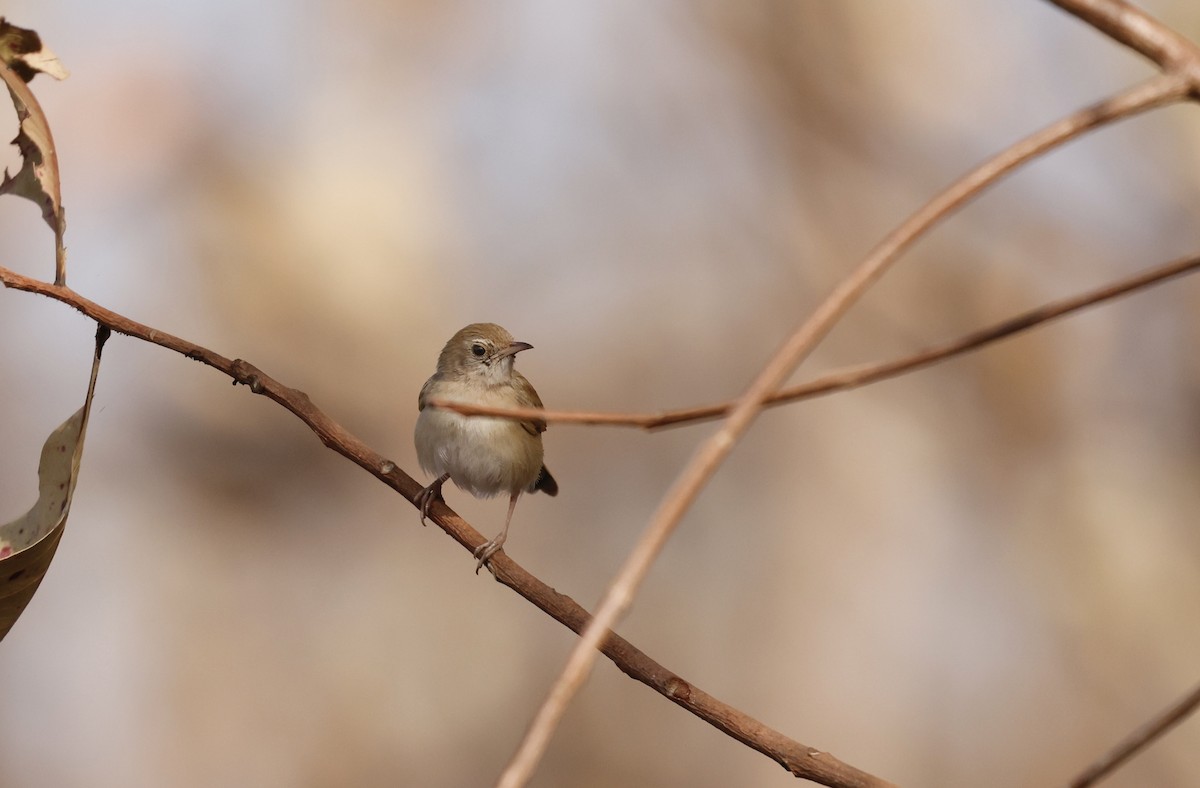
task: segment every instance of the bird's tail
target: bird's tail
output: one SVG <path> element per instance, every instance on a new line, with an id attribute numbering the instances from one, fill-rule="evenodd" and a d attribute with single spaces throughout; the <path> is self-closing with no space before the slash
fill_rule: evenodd
<path id="1" fill-rule="evenodd" d="M 555 496 L 558 492 L 558 484 L 547 468 L 543 465 L 540 470 L 539 475 L 529 489 L 529 492 L 534 492 L 541 491 L 550 496 Z"/>

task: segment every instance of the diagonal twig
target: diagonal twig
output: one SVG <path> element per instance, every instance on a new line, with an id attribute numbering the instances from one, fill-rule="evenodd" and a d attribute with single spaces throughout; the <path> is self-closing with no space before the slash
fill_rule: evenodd
<path id="1" fill-rule="evenodd" d="M 1200 684 L 1177 702 L 1157 715 L 1132 733 L 1123 741 L 1090 766 L 1070 783 L 1070 788 L 1089 788 L 1106 777 L 1143 749 L 1148 746 L 1200 707 Z"/>
<path id="2" fill-rule="evenodd" d="M 232 360 L 189 341 L 126 318 L 86 298 L 67 287 L 48 284 L 0 267 L 0 281 L 7 287 L 48 296 L 72 306 L 113 331 L 156 344 L 213 367 L 257 393 L 269 397 L 305 422 L 326 446 L 355 463 L 412 502 L 422 486 L 381 455 L 369 448 L 314 405 L 306 393 L 282 384 L 242 359 Z M 841 788 L 885 788 L 889 784 L 822 751 L 801 744 L 709 694 L 658 663 L 615 633 L 604 643 L 603 652 L 622 671 L 733 738 L 762 753 L 795 774 L 818 774 L 825 785 Z M 548 586 L 501 552 L 488 562 L 497 580 L 576 633 L 582 633 L 591 617 L 576 601 Z M 431 518 L 459 543 L 472 551 L 486 539 L 444 504 L 435 504 Z"/>

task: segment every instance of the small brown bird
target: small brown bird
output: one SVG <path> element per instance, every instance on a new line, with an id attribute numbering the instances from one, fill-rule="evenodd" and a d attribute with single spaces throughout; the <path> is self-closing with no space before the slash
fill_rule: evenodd
<path id="1" fill-rule="evenodd" d="M 547 428 L 543 420 L 521 421 L 478 416 L 467 417 L 448 410 L 425 407 L 431 398 L 498 407 L 544 407 L 530 381 L 514 369 L 515 354 L 533 348 L 529 343 L 515 341 L 509 332 L 493 323 L 476 323 L 461 329 L 446 343 L 438 359 L 437 370 L 422 387 L 418 403 L 420 411 L 414 437 L 420 467 L 437 478 L 417 496 L 423 525 L 433 501 L 442 499 L 441 489 L 447 478 L 476 497 L 490 497 L 502 492 L 509 493 L 509 508 L 502 532 L 476 549 L 477 573 L 504 544 L 520 493 L 542 491 L 553 497 L 559 491 L 555 480 L 543 463 L 542 433 Z"/>

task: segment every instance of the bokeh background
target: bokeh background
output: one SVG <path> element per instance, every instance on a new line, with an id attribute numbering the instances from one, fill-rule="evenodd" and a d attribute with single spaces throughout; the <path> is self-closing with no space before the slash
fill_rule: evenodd
<path id="1" fill-rule="evenodd" d="M 116 311 L 254 364 L 310 395 L 338 421 L 421 480 L 411 443 L 418 391 L 446 338 L 468 321 L 496 321 L 537 347 L 519 362 L 550 407 L 648 411 L 731 398 L 874 241 L 957 175 L 1020 136 L 1152 73 L 1150 65 L 1045 2 L 628 2 L 320 0 L 292 3 L 9 0 L 5 15 L 40 32 L 74 74 L 66 82 L 34 81 L 58 141 L 68 213 L 69 284 Z M 779 730 L 906 786 L 1058 785 L 1200 679 L 1200 281 L 1182 280 L 903 379 L 767 413 L 710 485 L 662 557 L 621 632 L 670 669 Z M 393 493 L 323 447 L 295 418 L 209 369 L 153 346 L 115 336 L 106 354 L 71 521 L 46 582 L 0 648 L 0 786 L 463 786 L 492 784 L 574 641 L 564 629 L 474 569 L 472 558 Z M 1016 174 L 928 237 L 882 280 L 797 375 L 897 355 L 1200 248 L 1200 120 L 1194 107 L 1174 107 L 1095 134 Z M 545 438 L 561 496 L 525 498 L 518 508 L 509 554 L 561 591 L 591 607 L 708 425 L 657 433 L 557 426 Z M 533 784 L 540 786 L 770 786 L 795 784 L 789 774 L 601 663 L 569 714 Z M 36 459 L 44 437 L 83 402 L 94 326 L 62 304 L 6 290 L 0 297 L 0 519 L 18 517 L 36 497 Z M 1113 779 L 1111 786 L 1200 785 L 1200 721 L 1190 720 Z M 32 203 L 0 200 L 0 264 L 51 279 L 53 242 Z M 450 503 L 487 535 L 501 525 L 505 505 L 447 489 Z M 1143 4 L 1192 39 L 1200 37 L 1200 6 L 1185 0 Z"/>

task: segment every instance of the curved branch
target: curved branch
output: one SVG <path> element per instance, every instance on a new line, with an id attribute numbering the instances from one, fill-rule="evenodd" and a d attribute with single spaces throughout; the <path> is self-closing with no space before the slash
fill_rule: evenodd
<path id="1" fill-rule="evenodd" d="M 665 496 L 603 598 L 590 623 L 571 652 L 564 667 L 535 716 L 498 783 L 502 788 L 518 788 L 528 782 L 572 698 L 579 690 L 595 662 L 595 649 L 623 616 L 662 549 L 698 495 L 749 428 L 770 397 L 858 299 L 916 239 L 991 184 L 1020 165 L 1099 125 L 1186 97 L 1189 83 L 1179 75 L 1164 73 L 1118 95 L 1072 115 L 1012 145 L 946 188 L 890 233 L 846 276 L 784 343 L 733 406 L 719 431 L 700 444 Z"/>
<path id="2" fill-rule="evenodd" d="M 722 428 L 701 444 L 666 495 L 601 602 L 593 618 L 568 657 L 567 663 L 536 715 L 520 745 L 500 779 L 499 786 L 521 786 L 527 783 L 571 699 L 581 686 L 595 661 L 595 650 L 626 611 L 662 548 L 702 489 L 748 429 L 768 399 L 848 309 L 917 238 L 992 183 L 1021 164 L 1099 125 L 1185 97 L 1188 83 L 1174 75 L 1160 75 L 1114 97 L 1086 108 L 1012 145 L 948 187 L 889 234 L 836 288 L 786 341 L 728 413 Z"/>
<path id="3" fill-rule="evenodd" d="M 254 392 L 274 400 L 309 426 L 324 444 L 384 482 L 412 503 L 422 486 L 387 459 L 378 454 L 321 411 L 304 392 L 284 385 L 244 360 L 228 358 L 189 341 L 126 318 L 82 296 L 67 287 L 48 284 L 0 267 L 0 280 L 6 287 L 44 295 L 68 304 L 112 331 L 156 344 L 213 367 Z M 769 757 L 794 774 L 836 788 L 886 788 L 889 784 L 826 753 L 795 741 L 707 693 L 650 658 L 625 639 L 613 633 L 598 647 L 623 673 L 644 684 L 735 739 Z M 548 586 L 501 552 L 488 562 L 497 580 L 576 633 L 583 633 L 592 616 L 574 600 Z M 486 539 L 444 504 L 434 505 L 431 518 L 456 541 L 472 552 Z"/>

